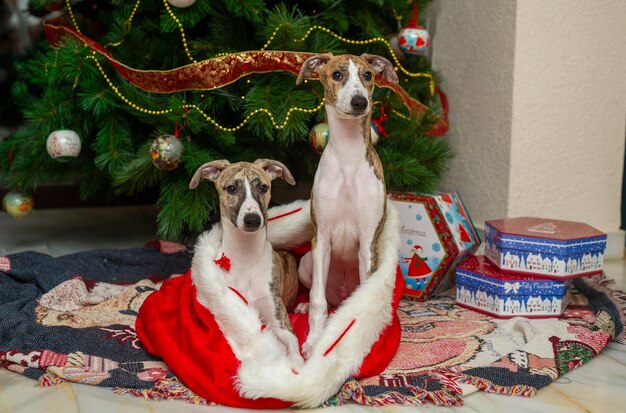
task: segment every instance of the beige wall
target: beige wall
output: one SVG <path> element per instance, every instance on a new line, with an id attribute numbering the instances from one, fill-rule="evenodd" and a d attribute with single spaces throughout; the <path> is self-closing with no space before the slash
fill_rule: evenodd
<path id="1" fill-rule="evenodd" d="M 626 122 L 626 0 L 599 0 L 592 2 L 580 0 L 509 0 L 496 2 L 476 1 L 442 1 L 435 6 L 437 24 L 433 47 L 433 64 L 444 78 L 444 87 L 450 98 L 452 128 L 449 138 L 458 155 L 442 182 L 442 188 L 460 190 L 478 227 L 486 219 L 510 216 L 530 215 L 584 221 L 610 234 L 621 253 L 624 240 L 620 225 L 621 188 Z"/>
<path id="2" fill-rule="evenodd" d="M 451 130 L 447 136 L 457 154 L 441 184 L 444 189 L 459 191 L 477 226 L 485 220 L 505 216 L 507 209 L 510 156 L 515 38 L 515 3 L 511 1 L 499 1 L 495 2 L 466 0 L 448 1 L 440 1 L 432 5 L 436 22 L 436 30 L 432 35 L 433 66 L 444 78 L 443 88 L 449 97 Z"/>

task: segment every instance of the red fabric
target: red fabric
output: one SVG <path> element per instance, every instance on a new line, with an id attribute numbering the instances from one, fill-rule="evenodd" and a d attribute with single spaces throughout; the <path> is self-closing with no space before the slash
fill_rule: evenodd
<path id="1" fill-rule="evenodd" d="M 173 372 L 181 379 L 184 384 L 197 394 L 217 403 L 234 407 L 268 409 L 287 408 L 291 403 L 274 399 L 262 399 L 252 400 L 241 397 L 235 389 L 233 379 L 240 365 L 213 317 L 196 299 L 196 294 L 189 271 L 187 274 L 165 281 L 160 289 L 149 296 L 140 309 L 136 324 L 137 334 L 147 351 L 162 358 Z"/>
<path id="2" fill-rule="evenodd" d="M 233 380 L 240 364 L 210 312 L 197 301 L 195 288 L 192 284 L 190 271 L 185 275 L 165 281 L 159 291 L 152 293 L 145 301 L 140 309 L 136 324 L 137 334 L 147 351 L 162 358 L 178 378 L 195 393 L 211 401 L 233 407 L 267 409 L 275 409 L 289 407 L 292 403 L 281 400 L 268 398 L 252 400 L 241 397 L 235 389 Z M 393 314 L 392 323 L 382 332 L 379 340 L 372 348 L 356 377 L 367 377 L 379 374 L 383 371 L 396 353 L 400 339 L 400 324 L 396 312 L 404 285 L 402 274 L 398 268 L 393 298 Z M 290 318 L 300 345 L 304 343 L 308 334 L 308 314 L 290 314 Z M 357 321 L 352 331 L 359 327 Z M 348 335 L 341 339 L 350 339 Z"/>

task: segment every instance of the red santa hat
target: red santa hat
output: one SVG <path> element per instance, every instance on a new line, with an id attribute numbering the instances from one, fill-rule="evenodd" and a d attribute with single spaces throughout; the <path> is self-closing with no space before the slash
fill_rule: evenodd
<path id="1" fill-rule="evenodd" d="M 138 335 L 148 351 L 163 358 L 172 371 L 195 393 L 212 401 L 229 406 L 251 408 L 316 407 L 339 390 L 347 378 L 372 376 L 382 372 L 396 352 L 400 338 L 400 325 L 396 312 L 403 288 L 402 276 L 397 267 L 397 253 L 399 245 L 399 221 L 396 209 L 389 203 L 385 224 L 378 242 L 381 260 L 377 269 L 364 283 L 360 285 L 328 319 L 323 334 L 304 365 L 294 370 L 284 347 L 269 329 L 263 328 L 257 311 L 226 285 L 223 269 L 214 261 L 221 242 L 221 229 L 219 225 L 199 237 L 189 274 L 165 282 L 160 290 L 150 295 L 141 307 L 136 325 Z M 268 237 L 275 248 L 295 247 L 311 239 L 310 209 L 307 200 L 269 210 Z M 301 344 L 308 333 L 307 315 L 292 315 L 292 324 Z"/>

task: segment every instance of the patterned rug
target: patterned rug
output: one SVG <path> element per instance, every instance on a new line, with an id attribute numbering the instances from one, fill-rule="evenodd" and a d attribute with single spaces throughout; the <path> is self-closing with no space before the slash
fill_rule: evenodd
<path id="1" fill-rule="evenodd" d="M 158 288 L 164 278 L 185 272 L 191 262 L 187 252 L 164 254 L 154 247 L 128 250 L 97 250 L 56 258 L 33 252 L 22 253 L 0 258 L 0 367 L 37 380 L 44 387 L 68 381 L 112 388 L 119 393 L 129 393 L 151 399 L 175 398 L 198 404 L 213 404 L 194 394 L 176 379 L 164 363 L 146 352 L 135 334 L 134 323 L 137 311 L 147 296 Z M 397 355 L 383 374 L 360 381 L 348 380 L 338 394 L 324 404 L 341 405 L 351 400 L 361 404 L 377 406 L 391 404 L 415 405 L 428 402 L 438 405 L 461 405 L 463 396 L 478 390 L 516 395 L 530 396 L 559 377 L 589 361 L 612 340 L 626 345 L 626 295 L 615 289 L 614 282 L 601 276 L 574 281 L 573 301 L 561 319 L 535 320 L 520 318 L 500 320 L 456 306 L 452 290 L 425 303 L 402 301 L 399 308 L 403 329 L 402 341 Z"/>

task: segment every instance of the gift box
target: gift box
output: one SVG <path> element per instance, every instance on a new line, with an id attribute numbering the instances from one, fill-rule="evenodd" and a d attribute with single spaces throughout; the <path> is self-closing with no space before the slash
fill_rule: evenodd
<path id="1" fill-rule="evenodd" d="M 559 317 L 565 309 L 569 300 L 569 285 L 572 281 L 562 280 L 551 280 L 503 273 L 483 256 L 471 256 L 456 268 L 456 276 L 457 288 L 456 297 L 458 305 L 489 314 L 499 318 L 507 318 L 521 316 L 531 318 L 540 318 Z"/>
<path id="2" fill-rule="evenodd" d="M 454 283 L 454 269 L 468 254 L 473 253 L 480 243 L 480 241 L 470 217 L 458 193 L 417 194 L 404 192 L 391 192 L 388 196 L 399 211 L 400 221 L 401 245 L 399 251 L 399 263 L 405 282 L 404 297 L 415 300 L 426 300 L 431 296 L 448 288 Z"/>
<path id="3" fill-rule="evenodd" d="M 485 221 L 485 256 L 504 273 L 524 274 L 553 279 L 568 279 L 601 273 L 603 268 L 603 259 L 607 235 L 588 225 L 577 222 L 527 217 Z"/>

